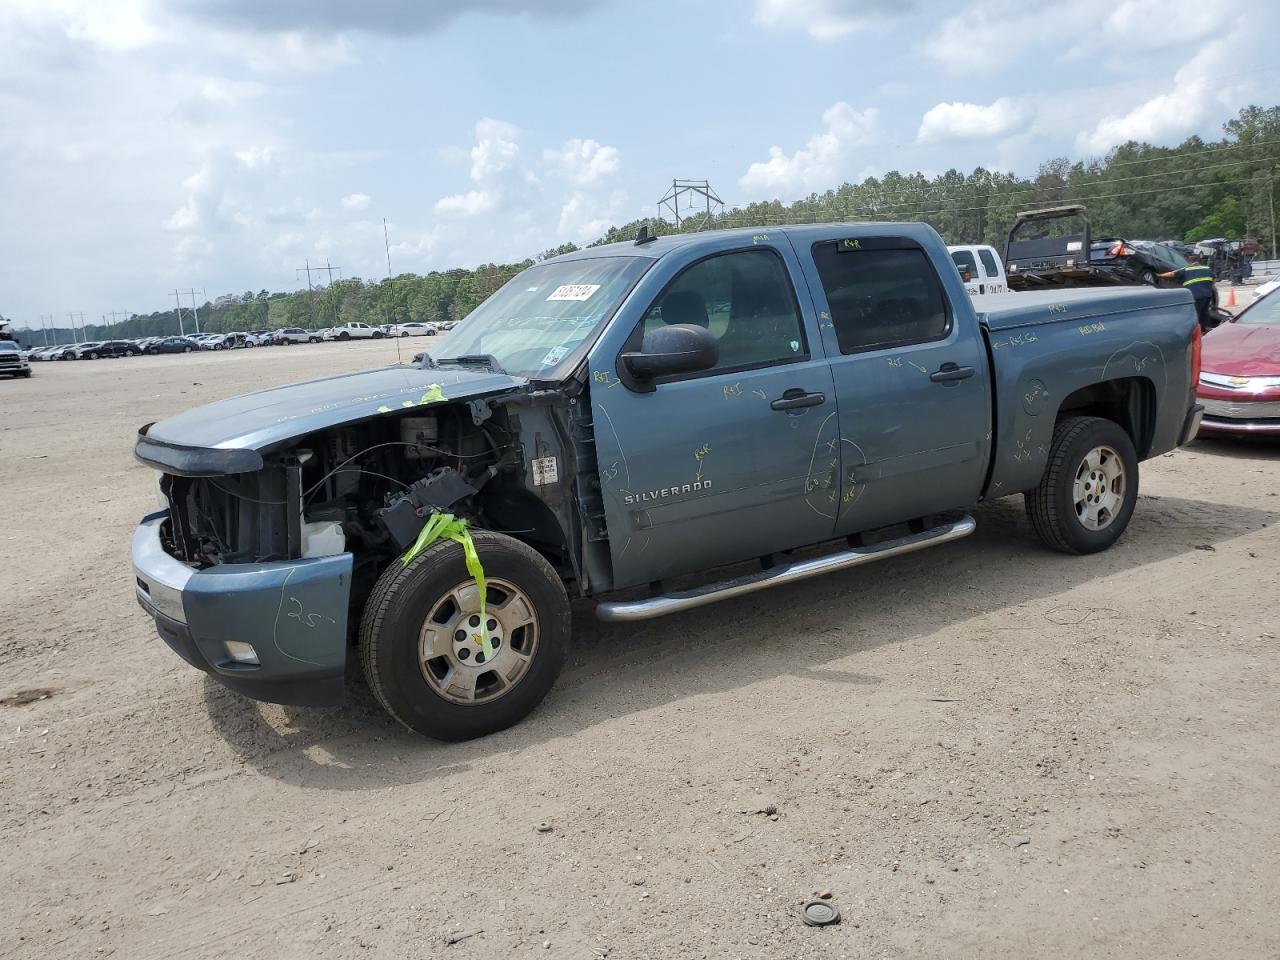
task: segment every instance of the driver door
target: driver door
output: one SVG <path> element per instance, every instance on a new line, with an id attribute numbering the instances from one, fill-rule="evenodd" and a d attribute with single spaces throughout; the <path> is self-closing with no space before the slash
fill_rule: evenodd
<path id="1" fill-rule="evenodd" d="M 683 266 L 647 305 L 628 342 L 634 348 L 645 332 L 666 324 L 694 324 L 708 328 L 717 340 L 719 359 L 713 369 L 659 379 L 650 391 L 634 390 L 619 378 L 618 354 L 594 358 L 591 397 L 598 462 L 616 587 L 640 584 L 830 539 L 838 511 L 836 448 L 820 444 L 825 423 L 834 427 L 836 408 L 832 375 L 823 353 L 811 302 L 797 296 L 798 264 L 787 240 L 759 237 L 751 247 L 723 250 Z"/>

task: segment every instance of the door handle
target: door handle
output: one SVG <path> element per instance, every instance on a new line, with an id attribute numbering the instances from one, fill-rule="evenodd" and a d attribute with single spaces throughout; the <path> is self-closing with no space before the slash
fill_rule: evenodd
<path id="1" fill-rule="evenodd" d="M 818 392 L 806 392 L 796 387 L 785 391 L 782 397 L 771 402 L 772 410 L 786 411 L 822 405 L 826 402 L 825 394 Z"/>
<path id="2" fill-rule="evenodd" d="M 956 382 L 972 377 L 975 372 L 974 367 L 961 367 L 953 362 L 946 362 L 936 371 L 929 376 L 933 382 L 946 383 Z"/>

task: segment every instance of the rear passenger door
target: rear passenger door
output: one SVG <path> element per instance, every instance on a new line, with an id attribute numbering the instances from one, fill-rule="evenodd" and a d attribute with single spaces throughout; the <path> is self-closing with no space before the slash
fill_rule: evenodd
<path id="1" fill-rule="evenodd" d="M 839 509 L 835 533 L 848 534 L 976 502 L 981 494 L 990 447 L 991 427 L 988 361 L 974 313 L 956 275 L 944 283 L 926 250 L 913 239 L 891 235 L 823 240 L 811 245 L 812 261 L 805 258 L 838 399 L 838 430 L 832 438 L 840 448 Z"/>

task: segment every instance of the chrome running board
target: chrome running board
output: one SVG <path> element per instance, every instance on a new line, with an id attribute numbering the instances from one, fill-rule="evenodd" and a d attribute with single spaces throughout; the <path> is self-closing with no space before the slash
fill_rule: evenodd
<path id="1" fill-rule="evenodd" d="M 772 587 L 795 582 L 837 570 L 890 558 L 966 537 L 976 529 L 976 521 L 967 515 L 957 521 L 865 547 L 851 548 L 830 554 L 764 570 L 728 580 L 636 601 L 602 602 L 595 607 L 598 619 L 608 622 L 640 621 L 687 610 Z"/>

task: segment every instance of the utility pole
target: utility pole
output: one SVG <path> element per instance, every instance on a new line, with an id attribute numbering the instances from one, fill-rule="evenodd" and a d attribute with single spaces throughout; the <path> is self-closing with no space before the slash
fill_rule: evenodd
<path id="1" fill-rule="evenodd" d="M 386 217 L 383 218 L 384 232 L 384 243 L 386 255 L 387 267 L 387 273 L 389 280 L 392 275 L 389 248 L 389 237 Z"/>
<path id="2" fill-rule="evenodd" d="M 126 311 L 121 312 L 119 311 L 111 311 L 108 315 L 112 317 L 112 323 L 113 325 L 119 322 L 117 318 L 123 318 L 127 321 L 133 315 Z"/>
<path id="3" fill-rule="evenodd" d="M 1277 243 L 1274 196 L 1275 192 L 1274 181 L 1274 167 L 1269 173 L 1269 201 L 1270 217 L 1271 239 L 1271 256 L 1273 260 L 1277 257 Z"/>
<path id="4" fill-rule="evenodd" d="M 316 271 L 325 270 L 328 274 L 328 285 L 332 286 L 333 278 L 332 274 L 334 270 L 339 270 L 339 279 L 341 279 L 341 267 L 333 267 L 326 258 L 326 266 L 322 268 L 317 266 Z"/>
<path id="5" fill-rule="evenodd" d="M 49 345 L 48 341 L 49 327 L 53 326 L 54 315 L 50 314 L 42 314 L 40 317 L 43 333 L 45 346 Z"/>
<path id="6" fill-rule="evenodd" d="M 71 323 L 73 335 L 76 339 L 76 343 L 82 341 L 84 328 L 84 312 L 74 313 L 69 311 L 67 316 Z M 80 322 L 79 329 L 77 333 L 76 321 L 77 315 Z"/>

